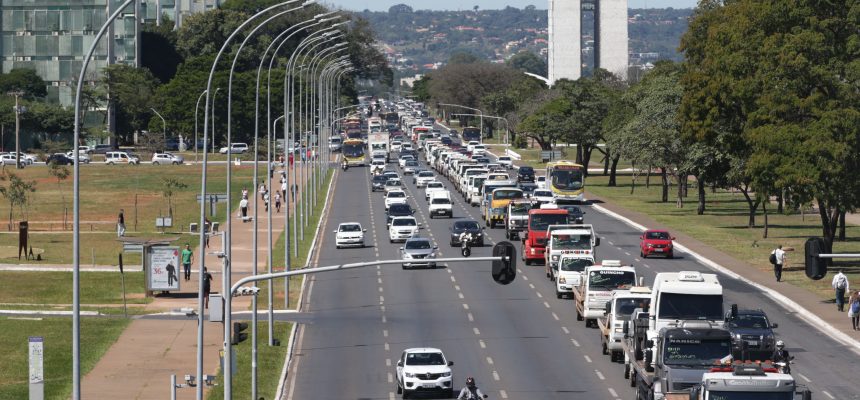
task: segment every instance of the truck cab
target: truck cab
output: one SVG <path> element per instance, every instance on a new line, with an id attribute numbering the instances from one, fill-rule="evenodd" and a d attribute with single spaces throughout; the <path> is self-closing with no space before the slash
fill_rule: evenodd
<path id="1" fill-rule="evenodd" d="M 558 261 L 557 268 L 548 270 L 547 277 L 555 282 L 557 298 L 561 299 L 565 296 L 573 297 L 573 292 L 575 288 L 581 285 L 582 275 L 586 267 L 594 265 L 595 261 L 591 255 L 566 254 L 561 256 L 560 260 Z"/>
<path id="2" fill-rule="evenodd" d="M 625 322 L 628 320 L 635 310 L 647 311 L 650 301 L 651 290 L 647 287 L 637 286 L 626 290 L 619 290 L 613 291 L 611 300 L 606 305 L 605 315 L 597 320 L 598 327 L 601 333 L 602 350 L 603 354 L 609 354 L 612 362 L 623 360 L 623 348 L 622 344 L 625 336 L 623 330 Z"/>
<path id="3" fill-rule="evenodd" d="M 528 213 L 533 207 L 534 203 L 526 199 L 512 200 L 508 205 L 504 223 L 505 227 L 505 237 L 510 240 L 518 238 L 520 232 L 526 230 L 528 219 Z"/>
<path id="4" fill-rule="evenodd" d="M 703 374 L 700 385 L 693 387 L 689 396 L 689 400 L 707 400 L 711 399 L 740 400 L 754 399 L 759 400 L 793 400 L 798 399 L 811 400 L 811 392 L 806 388 L 797 384 L 791 375 L 778 373 L 776 368 L 768 364 L 748 363 L 714 367 L 707 372 Z"/>
<path id="5" fill-rule="evenodd" d="M 499 223 L 503 223 L 506 215 L 508 205 L 514 200 L 523 199 L 524 197 L 522 190 L 512 187 L 502 187 L 493 190 L 488 199 L 488 206 L 486 209 L 485 219 L 489 227 L 494 228 Z"/>
<path id="6" fill-rule="evenodd" d="M 545 264 L 548 274 L 554 275 L 553 270 L 557 270 L 559 260 L 562 254 L 589 255 L 593 258 L 596 256 L 595 247 L 600 245 L 600 241 L 595 232 L 592 225 L 576 224 L 568 224 L 564 225 L 550 225 L 547 230 L 547 245 L 545 255 Z"/>
<path id="7" fill-rule="evenodd" d="M 635 269 L 631 266 L 623 266 L 619 260 L 604 260 L 601 264 L 585 267 L 582 284 L 573 290 L 577 313 L 577 321 L 585 320 L 587 327 L 596 326 L 596 318 L 604 316 L 607 302 L 612 299 L 613 290 L 627 290 L 636 285 L 637 277 Z"/>
<path id="8" fill-rule="evenodd" d="M 551 225 L 569 224 L 569 213 L 565 210 L 561 210 L 557 209 L 533 209 L 529 211 L 528 222 L 527 228 L 522 236 L 523 246 L 522 259 L 527 266 L 536 261 L 541 262 L 545 260 L 544 255 L 547 241 L 546 234 L 546 229 Z"/>

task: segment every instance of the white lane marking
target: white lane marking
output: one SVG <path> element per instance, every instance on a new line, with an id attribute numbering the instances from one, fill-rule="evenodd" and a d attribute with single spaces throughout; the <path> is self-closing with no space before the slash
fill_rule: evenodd
<path id="1" fill-rule="evenodd" d="M 609 245 L 614 245 L 614 243 L 610 241 L 609 242 L 608 241 Z"/>
<path id="2" fill-rule="evenodd" d="M 389 333 L 388 334 L 388 330 L 383 330 L 383 335 L 384 337 L 388 337 Z"/>
<path id="3" fill-rule="evenodd" d="M 474 326 L 473 331 L 475 335 L 480 335 L 480 330 L 476 327 L 475 328 Z"/>
<path id="4" fill-rule="evenodd" d="M 615 398 L 617 398 L 619 397 L 616 391 L 612 388 L 608 388 L 608 390 L 611 396 Z"/>
<path id="5" fill-rule="evenodd" d="M 605 378 L 603 374 L 598 370 L 595 370 L 596 375 L 597 375 L 600 380 L 605 380 Z"/>
<path id="6" fill-rule="evenodd" d="M 642 265 L 646 268 L 650 268 L 649 269 L 651 268 L 648 264 L 644 264 Z"/>
<path id="7" fill-rule="evenodd" d="M 382 284 L 382 279 L 380 278 L 378 278 L 378 284 Z"/>
<path id="8" fill-rule="evenodd" d="M 500 377 L 497 371 L 493 371 L 492 374 L 495 381 L 499 381 L 500 379 Z"/>
<path id="9" fill-rule="evenodd" d="M 544 301 L 544 304 L 546 308 L 550 308 L 550 306 L 548 302 Z"/>
<path id="10" fill-rule="evenodd" d="M 563 326 L 562 329 L 563 330 L 565 334 L 570 334 L 570 332 L 568 328 Z"/>
<path id="11" fill-rule="evenodd" d="M 589 363 L 592 363 L 592 359 L 587 355 L 584 355 L 585 360 Z"/>
<path id="12" fill-rule="evenodd" d="M 629 256 L 631 255 L 632 254 L 626 251 L 624 253 L 628 256 Z"/>
<path id="13" fill-rule="evenodd" d="M 634 258 L 635 261 L 640 262 L 641 260 L 641 259 L 637 257 L 638 258 Z"/>
<path id="14" fill-rule="evenodd" d="M 465 296 L 461 293 L 458 293 L 458 297 L 461 299 L 465 298 L 463 297 Z"/>
<path id="15" fill-rule="evenodd" d="M 468 304 L 464 303 L 462 305 L 465 310 L 469 310 L 469 308 Z"/>
<path id="16" fill-rule="evenodd" d="M 484 341 L 483 340 L 479 340 L 479 344 L 482 349 L 485 349 L 486 347 L 486 345 Z"/>
<path id="17" fill-rule="evenodd" d="M 493 365 L 494 363 L 493 359 L 490 357 L 486 357 L 486 360 L 489 365 Z"/>
<path id="18" fill-rule="evenodd" d="M 387 372 L 387 379 L 388 383 L 393 383 L 393 374 L 389 372 L 388 374 Z"/>
<path id="19" fill-rule="evenodd" d="M 384 303 L 384 296 L 379 296 L 379 299 L 380 303 Z"/>
<path id="20" fill-rule="evenodd" d="M 500 390 L 499 393 L 500 397 L 507 400 L 508 396 L 505 390 Z"/>
<path id="21" fill-rule="evenodd" d="M 559 316 L 554 312 L 552 312 L 552 315 L 554 319 L 558 321 L 559 320 L 560 320 Z"/>
<path id="22" fill-rule="evenodd" d="M 389 400 L 395 400 L 396 398 L 396 397 L 394 392 L 389 392 Z"/>
<path id="23" fill-rule="evenodd" d="M 383 292 L 383 287 L 380 286 L 378 289 L 378 290 L 380 293 Z"/>
<path id="24" fill-rule="evenodd" d="M 518 273 L 521 274 L 524 272 L 520 269 L 517 269 Z"/>
<path id="25" fill-rule="evenodd" d="M 529 280 L 527 276 L 522 276 L 522 279 L 526 281 L 527 281 Z"/>
<path id="26" fill-rule="evenodd" d="M 542 294 L 540 292 L 536 292 L 537 297 L 539 298 L 543 298 Z"/>
<path id="27" fill-rule="evenodd" d="M 386 366 L 389 367 L 391 366 L 391 359 L 386 359 Z"/>
<path id="28" fill-rule="evenodd" d="M 386 342 L 385 341 L 384 346 L 385 351 L 390 351 L 390 346 L 388 342 Z"/>
<path id="29" fill-rule="evenodd" d="M 802 374 L 797 373 L 799 374 L 798 375 L 808 383 L 811 383 L 812 382 L 809 378 Z"/>
<path id="30" fill-rule="evenodd" d="M 453 274 L 452 270 L 448 269 L 447 268 L 447 272 L 450 274 Z"/>
<path id="31" fill-rule="evenodd" d="M 470 322 L 473 322 L 474 321 L 474 317 L 473 317 L 472 313 L 467 313 L 467 316 Z"/>
<path id="32" fill-rule="evenodd" d="M 450 278 L 452 282 L 456 282 L 456 278 L 454 276 L 450 276 Z"/>
<path id="33" fill-rule="evenodd" d="M 529 286 L 531 289 L 535 289 L 535 288 L 534 284 L 530 283 L 529 282 Z"/>
<path id="34" fill-rule="evenodd" d="M 387 323 L 387 319 L 385 315 L 382 315 L 382 323 Z"/>
<path id="35" fill-rule="evenodd" d="M 385 313 L 384 312 L 386 311 L 386 307 L 383 305 L 381 305 L 380 308 L 381 312 Z"/>
<path id="36" fill-rule="evenodd" d="M 574 339 L 571 339 L 571 341 L 574 345 L 576 347 L 580 347 L 580 345 L 578 341 Z"/>
<path id="37" fill-rule="evenodd" d="M 830 399 L 834 399 L 836 398 L 827 391 L 822 391 L 822 393 L 829 397 Z"/>
<path id="38" fill-rule="evenodd" d="M 459 285 L 454 285 L 455 290 L 460 291 L 461 289 Z"/>
<path id="39" fill-rule="evenodd" d="M 381 274 L 382 274 L 380 270 L 377 270 L 377 276 L 381 276 Z M 380 278 L 379 283 L 382 283 Z"/>

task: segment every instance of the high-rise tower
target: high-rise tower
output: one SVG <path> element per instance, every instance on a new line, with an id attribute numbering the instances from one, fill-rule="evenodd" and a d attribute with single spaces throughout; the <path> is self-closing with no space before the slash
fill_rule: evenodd
<path id="1" fill-rule="evenodd" d="M 558 79 L 578 79 L 582 74 L 582 3 L 589 3 L 594 5 L 594 33 L 595 67 L 607 70 L 626 80 L 628 59 L 627 0 L 549 0 L 548 14 L 549 44 L 549 80 L 554 83 Z"/>

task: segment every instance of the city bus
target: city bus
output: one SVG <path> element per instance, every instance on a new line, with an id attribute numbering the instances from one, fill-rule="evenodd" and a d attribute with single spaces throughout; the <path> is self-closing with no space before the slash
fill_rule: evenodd
<path id="1" fill-rule="evenodd" d="M 372 117 L 368 119 L 368 133 L 370 134 L 377 133 L 381 132 L 383 128 L 381 119 L 377 117 Z"/>
<path id="2" fill-rule="evenodd" d="M 584 201 L 585 175 L 585 170 L 583 166 L 567 160 L 548 163 L 546 169 L 546 181 L 547 189 L 551 190 L 556 198 L 561 200 L 578 201 Z"/>
<path id="3" fill-rule="evenodd" d="M 464 144 L 472 141 L 476 141 L 480 143 L 482 142 L 482 137 L 480 129 L 475 127 L 467 127 L 462 129 L 462 141 Z"/>
<path id="4" fill-rule="evenodd" d="M 365 166 L 365 143 L 360 139 L 348 139 L 343 142 L 341 150 L 344 158 L 347 162 L 349 166 Z"/>

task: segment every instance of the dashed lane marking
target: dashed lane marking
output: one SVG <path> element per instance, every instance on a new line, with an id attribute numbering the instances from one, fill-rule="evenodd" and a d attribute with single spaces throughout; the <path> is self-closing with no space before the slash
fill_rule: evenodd
<path id="1" fill-rule="evenodd" d="M 469 310 L 469 305 L 465 303 L 462 304 L 462 305 L 465 310 Z"/>
<path id="2" fill-rule="evenodd" d="M 473 331 L 476 336 L 479 336 L 480 335 L 480 331 L 476 326 L 475 328 L 474 326 Z"/>
<path id="3" fill-rule="evenodd" d="M 592 359 L 587 355 L 584 355 L 585 360 L 589 363 L 592 363 Z"/>
<path id="4" fill-rule="evenodd" d="M 555 320 L 558 321 L 560 320 L 559 316 L 554 312 L 552 312 L 552 315 Z"/>
<path id="5" fill-rule="evenodd" d="M 468 318 L 470 322 L 474 322 L 474 318 L 472 314 L 473 313 L 467 313 L 467 318 Z"/>
<path id="6" fill-rule="evenodd" d="M 508 396 L 505 390 L 501 390 L 500 389 L 499 394 L 502 399 L 507 399 L 508 397 Z"/>
<path id="7" fill-rule="evenodd" d="M 802 374 L 799 374 L 798 372 L 798 376 L 799 376 L 803 379 L 808 383 L 811 383 L 812 382 L 809 378 Z"/>
<path id="8" fill-rule="evenodd" d="M 570 332 L 568 328 L 563 326 L 562 329 L 563 330 L 565 334 L 570 334 Z"/>
<path id="9" fill-rule="evenodd" d="M 543 295 L 538 291 L 536 291 L 536 294 L 538 298 L 543 298 Z"/>
<path id="10" fill-rule="evenodd" d="M 595 370 L 595 373 L 600 380 L 605 380 L 605 376 L 598 370 Z"/>
<path id="11" fill-rule="evenodd" d="M 494 363 L 493 359 L 490 357 L 486 357 L 486 360 L 489 365 L 493 365 Z"/>
<path id="12" fill-rule="evenodd" d="M 383 287 L 380 286 L 378 289 L 379 292 L 383 292 Z"/>
<path id="13" fill-rule="evenodd" d="M 385 315 L 382 315 L 382 323 L 387 323 L 387 319 Z"/>
<path id="14" fill-rule="evenodd" d="M 464 299 L 464 295 L 462 293 L 458 293 L 458 297 L 461 299 Z"/>
<path id="15" fill-rule="evenodd" d="M 386 359 L 386 366 L 389 367 L 391 366 L 391 359 Z"/>
<path id="16" fill-rule="evenodd" d="M 455 284 L 454 286 L 455 290 L 459 291 L 461 290 L 460 286 Z"/>
<path id="17" fill-rule="evenodd" d="M 574 345 L 576 347 L 580 347 L 580 345 L 578 341 L 574 339 L 571 339 L 571 341 Z"/>
<path id="18" fill-rule="evenodd" d="M 546 308 L 550 308 L 550 306 L 548 302 L 544 301 L 544 303 L 542 304 L 544 304 Z"/>
<path id="19" fill-rule="evenodd" d="M 523 280 L 527 281 L 529 280 L 528 277 L 523 275 L 522 278 Z M 521 271 L 520 273 L 522 273 Z"/>
<path id="20" fill-rule="evenodd" d="M 386 342 L 385 341 L 384 346 L 385 351 L 390 351 L 390 346 L 388 342 Z"/>
<path id="21" fill-rule="evenodd" d="M 535 288 L 534 284 L 530 283 L 529 286 L 531 289 L 535 289 Z"/>
<path id="22" fill-rule="evenodd" d="M 646 268 L 650 268 L 649 269 L 651 268 L 648 264 L 644 264 L 642 265 Z"/>
<path id="23" fill-rule="evenodd" d="M 822 393 L 829 397 L 830 399 L 834 399 L 836 398 L 827 391 L 822 391 Z"/>
<path id="24" fill-rule="evenodd" d="M 387 379 L 388 383 L 393 383 L 393 374 L 389 372 L 388 374 L 387 372 Z"/>
<path id="25" fill-rule="evenodd" d="M 384 303 L 384 296 L 379 296 L 379 298 L 380 304 Z"/>
<path id="26" fill-rule="evenodd" d="M 483 340 L 479 340 L 479 345 L 482 349 L 486 349 L 486 345 L 484 341 Z"/>
<path id="27" fill-rule="evenodd" d="M 612 388 L 608 388 L 608 390 L 611 396 L 615 398 L 617 398 L 619 397 L 616 391 Z"/>
<path id="28" fill-rule="evenodd" d="M 452 282 L 456 282 L 456 278 L 453 276 L 450 277 L 450 278 Z"/>
<path id="29" fill-rule="evenodd" d="M 396 398 L 396 396 L 394 392 L 389 392 L 389 400 L 395 400 Z"/>
<path id="30" fill-rule="evenodd" d="M 388 330 L 383 330 L 383 336 L 387 338 L 389 335 Z"/>
<path id="31" fill-rule="evenodd" d="M 494 381 L 499 381 L 500 379 L 499 375 L 497 371 L 493 371 L 492 373 Z"/>

